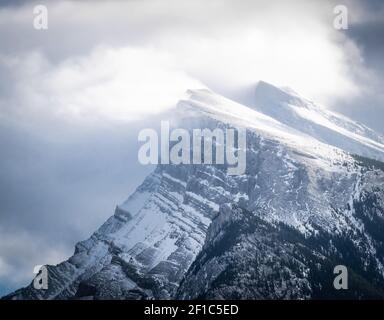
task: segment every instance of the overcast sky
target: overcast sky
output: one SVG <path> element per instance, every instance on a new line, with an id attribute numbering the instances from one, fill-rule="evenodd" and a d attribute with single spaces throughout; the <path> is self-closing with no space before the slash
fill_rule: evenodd
<path id="1" fill-rule="evenodd" d="M 384 78 L 384 1 L 250 1 L 220 0 L 44 1 L 38 1 L 48 7 L 48 30 L 34 30 L 33 22 L 34 1 L 0 1 L 0 295 L 30 282 L 34 265 L 58 262 L 72 254 L 74 243 L 87 237 L 112 213 L 114 206 L 125 199 L 151 169 L 137 164 L 137 133 L 142 127 L 153 126 L 166 110 L 173 106 L 188 88 L 208 87 L 221 94 L 244 103 L 252 103 L 253 89 L 258 80 L 290 87 L 304 96 L 349 115 L 383 133 L 384 97 L 382 86 Z M 333 8 L 338 4 L 347 5 L 349 30 L 335 30 Z"/>

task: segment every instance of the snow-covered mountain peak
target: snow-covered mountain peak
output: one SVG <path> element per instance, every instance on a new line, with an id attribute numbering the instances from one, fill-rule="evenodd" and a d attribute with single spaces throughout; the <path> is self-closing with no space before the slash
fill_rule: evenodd
<path id="1" fill-rule="evenodd" d="M 186 98 L 178 103 L 176 118 L 182 128 L 198 128 L 212 130 L 229 126 L 247 128 L 246 143 L 246 169 L 244 174 L 228 175 L 225 165 L 209 164 L 159 164 L 129 198 L 115 209 L 115 213 L 88 239 L 77 244 L 73 257 L 55 266 L 48 266 L 49 290 L 36 290 L 32 284 L 9 295 L 7 299 L 120 299 L 227 298 L 231 299 L 254 298 L 294 298 L 327 297 L 338 292 L 326 290 L 333 280 L 324 277 L 325 273 L 333 277 L 333 261 L 340 261 L 351 267 L 363 279 L 376 279 L 377 288 L 382 288 L 384 276 L 384 260 L 380 252 L 384 252 L 382 237 L 384 209 L 383 189 L 384 174 L 379 163 L 350 155 L 334 146 L 338 144 L 345 150 L 356 148 L 364 154 L 375 151 L 375 140 L 353 131 L 359 128 L 356 123 L 341 116 L 333 117 L 313 109 L 307 117 L 294 109 L 310 110 L 294 105 L 306 102 L 294 93 L 263 84 L 267 92 L 260 104 L 265 110 L 256 110 L 232 101 L 206 89 L 188 91 Z M 273 116 L 267 112 L 274 96 L 277 109 L 286 110 Z M 309 115 L 323 119 L 331 124 L 320 124 L 309 117 Z M 376 289 L 369 287 L 363 293 L 366 298 Z M 378 155 L 381 149 L 376 145 Z M 380 292 L 373 297 L 381 296 Z"/>
<path id="2" fill-rule="evenodd" d="M 306 155 L 310 155 L 307 160 L 316 162 L 316 165 L 332 170 L 328 163 L 334 161 L 344 161 L 345 153 L 334 145 L 325 143 L 319 140 L 307 132 L 302 131 L 269 115 L 226 98 L 207 89 L 201 89 L 197 90 L 188 90 L 186 98 L 180 101 L 177 106 L 177 119 L 187 119 L 187 123 L 192 118 L 197 118 L 197 124 L 205 123 L 200 119 L 212 119 L 231 126 L 239 128 L 245 128 L 251 132 L 255 133 L 264 139 L 275 141 L 284 146 L 290 149 L 295 150 L 296 154 Z"/>
<path id="3" fill-rule="evenodd" d="M 330 149 L 334 149 L 316 140 L 311 136 L 283 123 L 276 119 L 268 115 L 238 103 L 206 89 L 200 90 L 188 90 L 186 99 L 180 101 L 177 107 L 180 118 L 203 117 L 208 117 L 235 127 L 246 128 L 259 134 L 263 137 L 269 139 L 276 140 L 293 148 L 308 152 L 315 155 L 321 150 L 322 155 L 326 149 L 325 153 L 329 153 Z"/>
<path id="4" fill-rule="evenodd" d="M 269 83 L 263 81 L 259 81 L 255 89 L 255 100 L 257 104 L 266 104 L 270 107 L 280 108 L 286 104 L 293 105 L 299 107 L 304 107 L 308 108 L 312 103 L 308 100 L 301 97 L 292 89 L 288 87 L 277 87 Z"/>
<path id="5" fill-rule="evenodd" d="M 324 143 L 338 147 L 348 152 L 384 161 L 384 136 L 378 133 L 364 125 L 353 120 L 345 116 L 318 105 L 311 101 L 301 97 L 292 90 L 277 88 L 270 84 L 260 81 L 255 90 L 255 104 L 254 109 L 277 120 L 282 123 L 303 133 L 305 133 Z"/>

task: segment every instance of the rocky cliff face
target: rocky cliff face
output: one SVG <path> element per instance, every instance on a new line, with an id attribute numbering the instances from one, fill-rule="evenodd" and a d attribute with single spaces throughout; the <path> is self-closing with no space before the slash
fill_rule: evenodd
<path id="1" fill-rule="evenodd" d="M 320 138 L 315 126 L 311 128 L 316 134 L 285 121 L 279 121 L 264 113 L 240 105 L 207 91 L 194 91 L 178 105 L 176 126 L 189 129 L 241 127 L 247 129 L 246 170 L 243 175 L 228 175 L 227 165 L 158 165 L 156 169 L 142 184 L 89 239 L 78 243 L 72 257 L 56 266 L 48 266 L 49 286 L 48 290 L 37 290 L 31 285 L 5 297 L 13 299 L 166 299 L 223 298 L 242 299 L 353 298 L 383 297 L 384 271 L 384 176 L 383 163 L 363 157 L 368 149 L 378 158 L 384 157 L 384 148 L 379 137 L 366 129 L 350 133 L 351 120 L 341 126 L 345 131 L 340 132 L 335 123 L 326 129 L 339 131 L 338 140 L 327 140 L 328 134 Z M 339 264 L 347 266 L 350 273 L 350 290 L 337 291 L 333 287 L 333 267 Z M 346 152 L 350 147 L 361 155 L 356 157 Z M 298 101 L 296 96 L 291 96 L 290 103 Z"/>

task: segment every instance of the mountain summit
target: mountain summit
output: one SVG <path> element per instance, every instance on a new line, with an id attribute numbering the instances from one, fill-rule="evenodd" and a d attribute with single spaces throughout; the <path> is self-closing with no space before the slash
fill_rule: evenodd
<path id="1" fill-rule="evenodd" d="M 9 295 L 5 299 L 223 299 L 302 299 L 325 298 L 383 298 L 384 272 L 384 164 L 378 160 L 383 160 L 383 137 L 368 128 L 340 115 L 324 109 L 288 90 L 280 89 L 261 82 L 256 89 L 256 108 L 249 108 L 207 90 L 188 91 L 187 98 L 179 102 L 176 109 L 178 127 L 189 129 L 239 127 L 247 129 L 246 170 L 243 175 L 227 175 L 226 165 L 159 165 L 124 203 L 116 207 L 115 213 L 88 239 L 77 244 L 73 256 L 56 266 L 48 266 L 49 286 L 47 290 L 35 290 L 32 284 Z M 349 290 L 336 290 L 333 286 L 335 265 L 345 265 L 349 271 Z"/>
<path id="2" fill-rule="evenodd" d="M 301 97 L 296 93 L 289 89 L 281 89 L 261 81 L 257 86 L 255 90 L 255 109 L 287 125 L 311 136 L 324 143 L 338 147 L 348 152 L 365 156 L 384 161 L 384 137 L 366 126 L 350 119 L 338 113 L 331 111 L 308 100 Z"/>

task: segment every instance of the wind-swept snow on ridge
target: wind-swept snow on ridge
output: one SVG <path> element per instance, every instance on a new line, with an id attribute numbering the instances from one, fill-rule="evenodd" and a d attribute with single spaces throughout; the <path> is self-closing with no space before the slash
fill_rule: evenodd
<path id="1" fill-rule="evenodd" d="M 246 172 L 242 175 L 228 175 L 225 166 L 209 165 L 159 165 L 124 203 L 116 207 L 115 213 L 87 240 L 78 243 L 73 256 L 57 266 L 49 266 L 50 288 L 42 292 L 30 285 L 6 297 L 13 299 L 113 299 L 225 297 L 233 298 L 308 298 L 323 294 L 320 289 L 325 284 L 319 280 L 316 267 L 322 278 L 322 265 L 329 265 L 334 260 L 352 259 L 354 271 L 364 278 L 374 277 L 375 285 L 384 283 L 384 257 L 380 254 L 384 249 L 378 230 L 384 223 L 383 172 L 343 151 L 355 148 L 364 156 L 380 151 L 371 146 L 377 144 L 380 150 L 380 136 L 350 120 L 318 109 L 295 95 L 268 85 L 259 101 L 270 115 L 234 102 L 208 90 L 190 90 L 186 98 L 178 103 L 175 126 L 189 130 L 237 127 L 247 128 Z M 235 263 L 236 275 L 255 271 L 250 275 L 257 282 L 249 287 L 276 288 L 274 292 L 264 291 L 253 292 L 247 288 L 239 293 L 239 285 L 217 281 Z M 292 107 L 310 110 L 310 116 L 320 114 L 322 120 L 310 121 Z M 330 137 L 323 132 L 339 133 L 342 138 L 334 143 L 325 141 Z M 256 261 L 244 261 L 244 257 L 257 257 Z M 222 283 L 219 291 L 212 287 L 216 283 Z M 315 255 L 318 261 L 308 255 L 307 250 Z M 244 263 L 243 270 L 238 269 L 240 261 Z M 279 116 L 280 112 L 287 112 L 287 117 Z M 327 127 L 318 125 L 322 122 L 327 121 Z M 315 272 L 312 279 L 307 277 L 311 272 Z M 374 210 L 368 205 L 375 202 Z M 234 247 L 228 246 L 234 240 Z"/>
<path id="2" fill-rule="evenodd" d="M 377 133 L 368 127 L 353 120 L 343 115 L 333 112 L 306 99 L 301 97 L 296 93 L 289 89 L 281 89 L 261 81 L 257 86 L 255 92 L 255 105 L 254 109 L 268 115 L 292 128 L 294 128 L 315 138 L 327 144 L 336 146 L 348 152 L 384 161 L 384 136 Z"/>
<path id="3" fill-rule="evenodd" d="M 205 89 L 199 90 L 188 90 L 188 99 L 179 101 L 178 108 L 181 112 L 181 116 L 185 115 L 186 110 L 190 111 L 189 117 L 199 111 L 205 115 L 211 117 L 221 122 L 230 124 L 231 126 L 244 127 L 258 133 L 262 136 L 269 139 L 273 139 L 304 154 L 307 153 L 313 157 L 324 160 L 328 163 L 330 159 L 338 158 L 341 154 L 340 150 L 332 145 L 327 144 L 305 132 L 299 130 L 275 119 L 271 116 L 262 113 L 228 99 Z"/>

